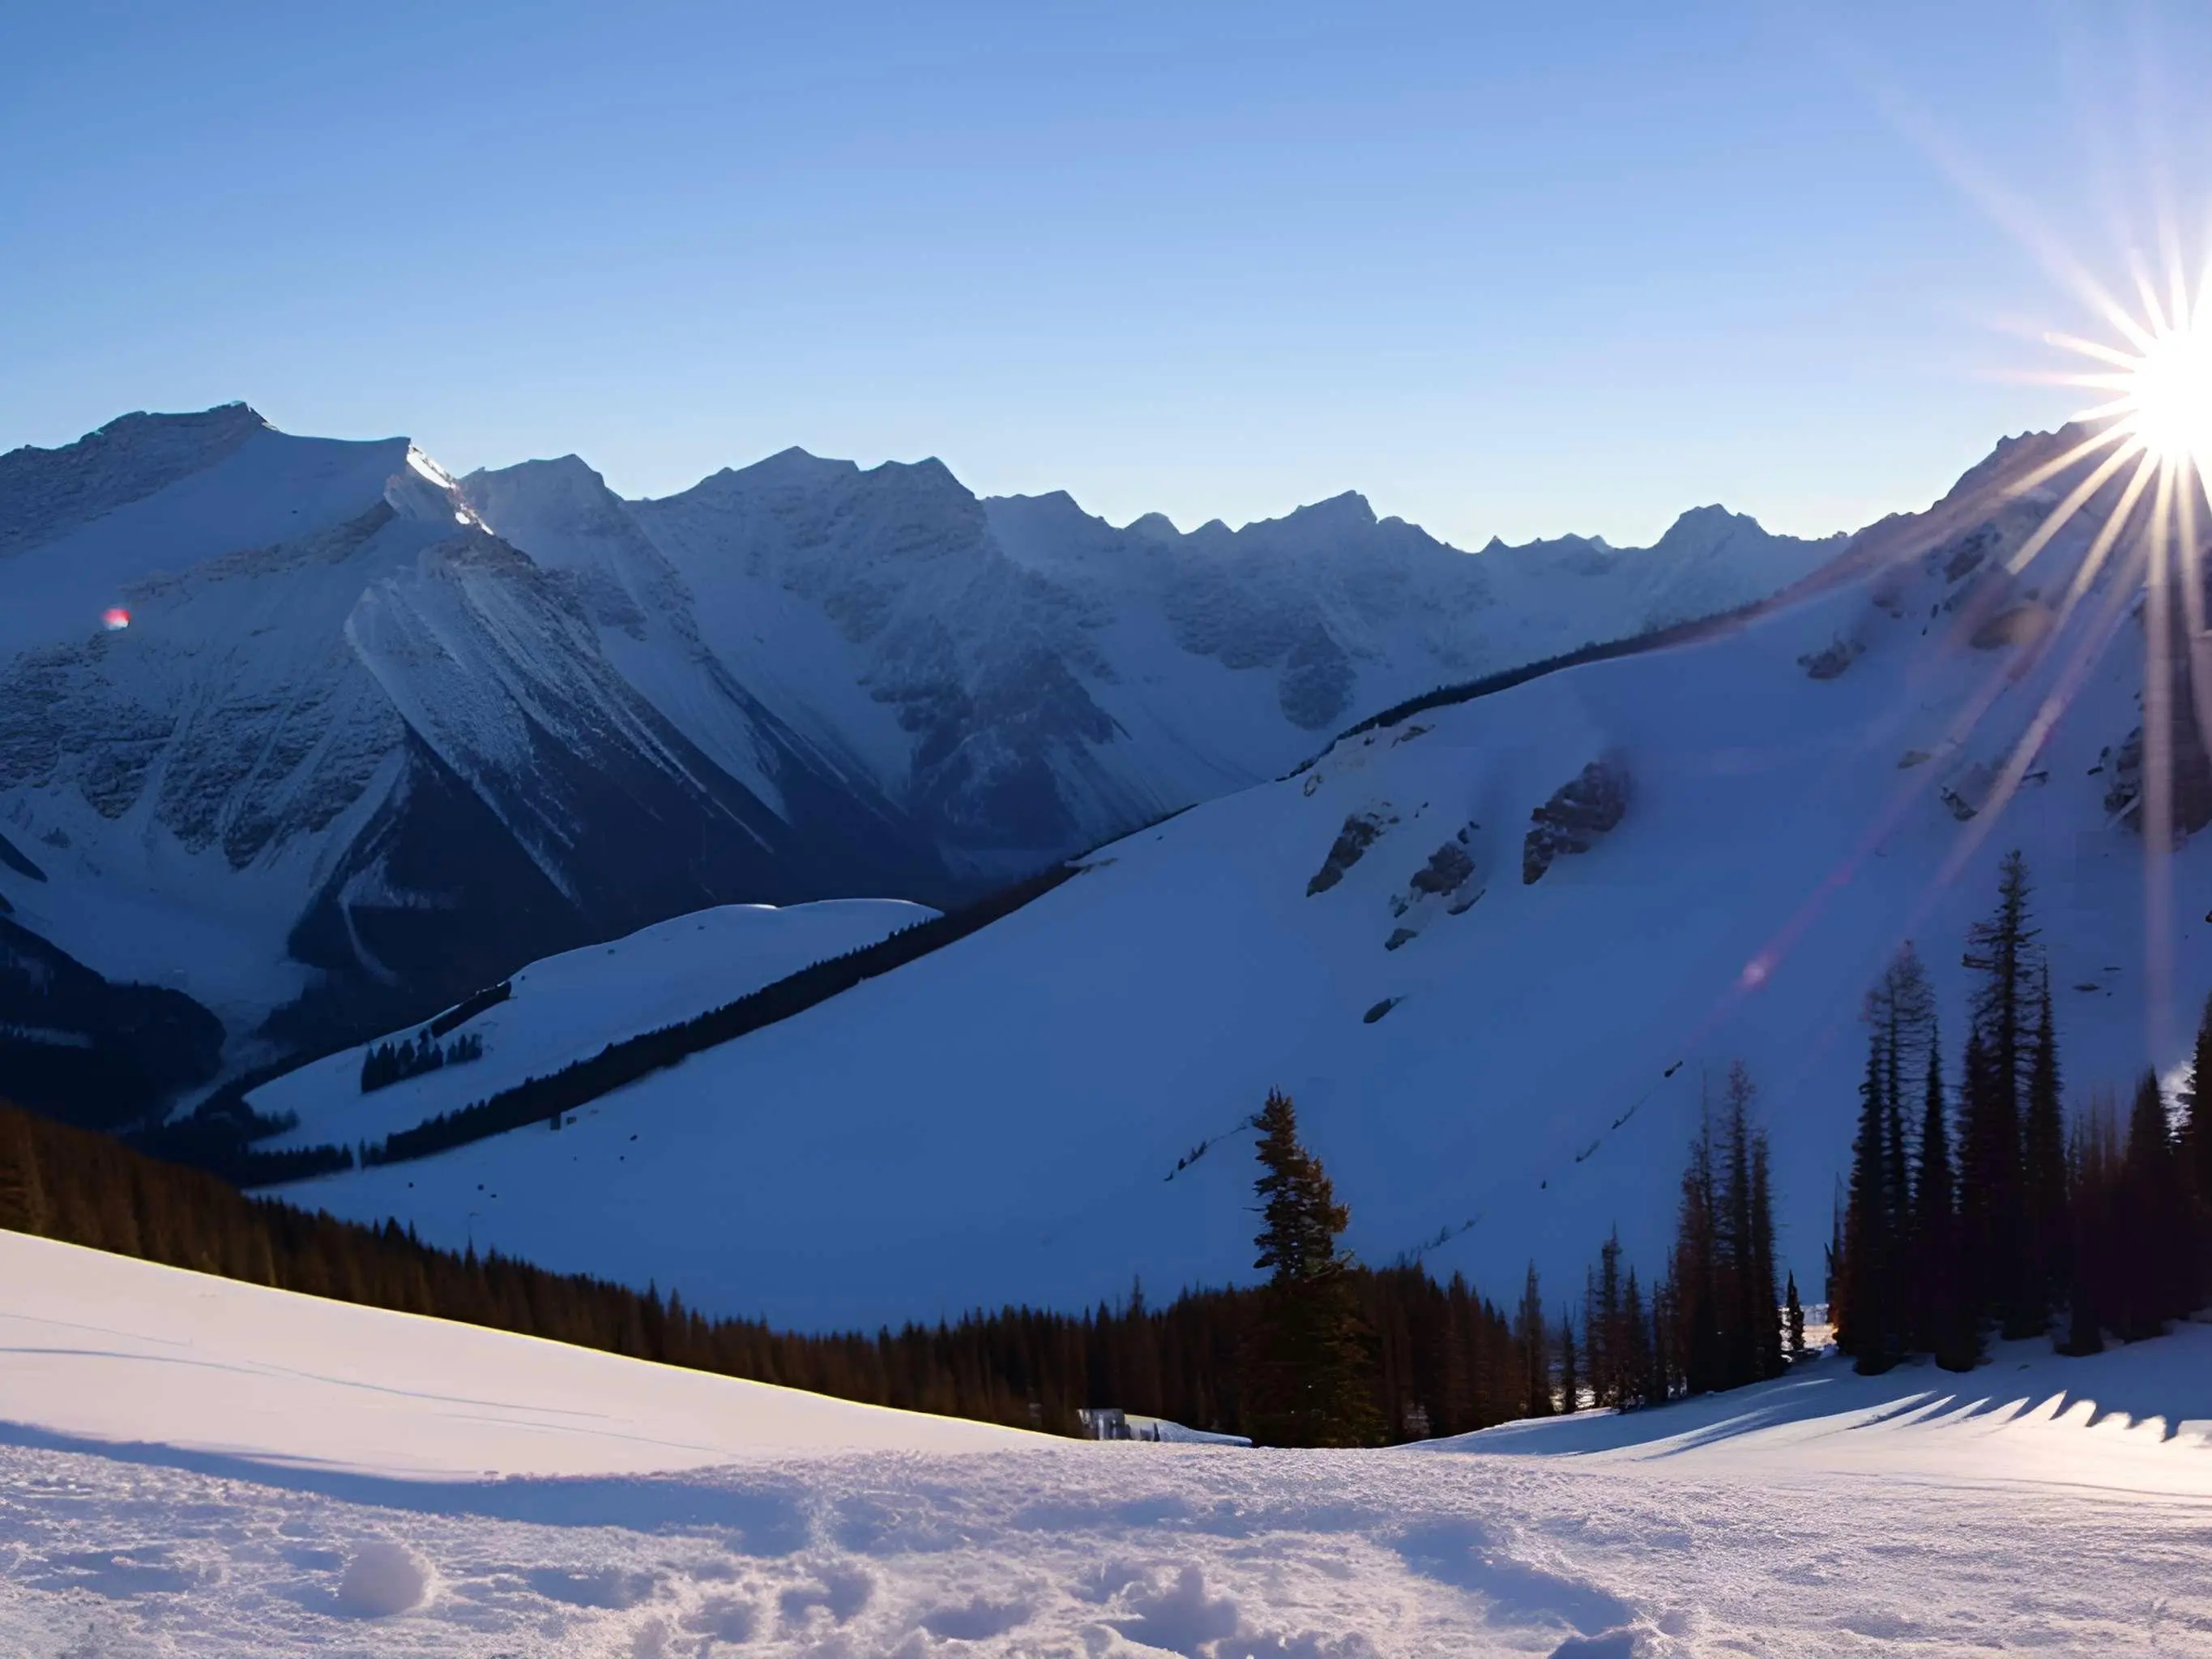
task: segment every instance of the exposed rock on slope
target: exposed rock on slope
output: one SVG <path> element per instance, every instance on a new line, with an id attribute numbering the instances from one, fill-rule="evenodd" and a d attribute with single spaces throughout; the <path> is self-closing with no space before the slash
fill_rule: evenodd
<path id="1" fill-rule="evenodd" d="M 1397 822 L 1397 814 L 1386 805 L 1350 813 L 1320 867 L 1306 884 L 1306 895 L 1310 897 L 1328 890 L 1340 884 L 1346 872 L 1358 863 L 1385 828 Z"/>
<path id="2" fill-rule="evenodd" d="M 1579 774 L 1531 812 L 1532 827 L 1523 839 L 1522 884 L 1532 884 L 1540 878 L 1559 855 L 1583 854 L 1620 823 L 1626 810 L 1629 777 L 1619 759 L 1609 757 L 1589 763 Z"/>

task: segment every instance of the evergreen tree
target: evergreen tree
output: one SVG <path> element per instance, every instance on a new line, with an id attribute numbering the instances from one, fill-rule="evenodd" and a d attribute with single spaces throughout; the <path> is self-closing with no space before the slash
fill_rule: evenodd
<path id="1" fill-rule="evenodd" d="M 1559 1334 L 1559 1388 L 1563 1411 L 1571 1414 L 1580 1408 L 1582 1381 L 1572 1321 L 1571 1316 L 1562 1315 Z"/>
<path id="2" fill-rule="evenodd" d="M 1549 1333 L 1544 1315 L 1537 1271 L 1532 1261 L 1528 1269 L 1523 1295 L 1514 1328 L 1514 1339 L 1521 1352 L 1522 1363 L 1522 1414 L 1533 1418 L 1552 1415 L 1554 1408 L 1551 1371 Z"/>
<path id="3" fill-rule="evenodd" d="M 1644 1302 L 1635 1268 L 1628 1269 L 1621 1303 L 1619 1397 L 1615 1403 L 1624 1407 L 1637 1403 L 1656 1403 L 1664 1398 L 1663 1384 L 1654 1384 L 1654 1347 L 1651 1329 L 1646 1322 Z"/>
<path id="4" fill-rule="evenodd" d="M 1763 1294 L 1753 1270 L 1753 1171 L 1752 1132 L 1749 1115 L 1753 1091 L 1747 1073 L 1739 1060 L 1731 1066 L 1723 1102 L 1721 1224 L 1718 1232 L 1719 1273 L 1725 1291 L 1722 1310 L 1722 1387 L 1736 1387 L 1761 1376 L 1759 1332 L 1763 1326 L 1775 1326 L 1777 1315 L 1770 1265 Z"/>
<path id="5" fill-rule="evenodd" d="M 1669 1297 L 1672 1356 L 1686 1391 L 1693 1395 L 1726 1386 L 1721 1328 L 1717 1224 L 1711 1127 L 1709 1115 L 1702 1119 L 1684 1176 Z"/>
<path id="6" fill-rule="evenodd" d="M 1787 1328 L 1787 1358 L 1791 1364 L 1802 1359 L 1807 1356 L 1806 1319 L 1793 1272 L 1788 1275 L 1784 1307 L 1784 1314 Z"/>
<path id="7" fill-rule="evenodd" d="M 1977 1309 L 2001 1320 L 2007 1336 L 2033 1335 L 2046 1327 L 2049 1310 L 2033 1276 L 2027 1224 L 2022 1128 L 2023 1097 L 2033 1061 L 2033 999 L 2039 975 L 2039 931 L 2032 922 L 2032 890 L 2023 856 L 2014 849 L 2002 862 L 1997 906 L 1990 918 L 1971 927 L 1963 964 L 1982 976 L 1972 1002 L 1972 1036 L 1979 1040 L 1979 1065 L 1969 1057 L 1961 1178 L 1962 1231 L 1969 1285 Z"/>
<path id="8" fill-rule="evenodd" d="M 0 1229 L 39 1235 L 47 1231 L 49 1212 L 39 1162 L 27 1121 L 19 1112 L 0 1112 Z"/>
<path id="9" fill-rule="evenodd" d="M 1621 1249 L 1616 1227 L 1601 1249 L 1599 1264 L 1586 1292 L 1584 1322 L 1585 1362 L 1595 1405 L 1617 1407 L 1625 1404 L 1633 1386 L 1626 1353 L 1628 1343 L 1620 1280 Z"/>
<path id="10" fill-rule="evenodd" d="M 1842 1230 L 1841 1248 L 1832 1288 L 1832 1315 L 1838 1351 L 1854 1356 L 1857 1370 L 1870 1374 L 1886 1370 L 1897 1361 L 1900 1346 L 1889 1291 L 1893 1280 L 1891 1221 L 1895 1211 L 1887 1188 L 1890 1167 L 1886 1142 L 1889 1119 L 1885 1096 L 1885 1069 L 1881 1032 L 1878 1026 L 1871 1036 L 1861 1090 L 1861 1106 Z"/>
<path id="11" fill-rule="evenodd" d="M 1751 1350 L 1755 1378 L 1771 1378 L 1782 1375 L 1789 1362 L 1784 1352 L 1781 1314 L 1778 1307 L 1774 1285 L 1775 1256 L 1769 1148 L 1764 1131 L 1753 1126 L 1751 1133 L 1751 1192 L 1749 1206 L 1749 1241 L 1744 1270 L 1751 1288 L 1747 1299 L 1754 1321 Z M 1795 1296 L 1794 1273 L 1790 1280 L 1792 1300 Z"/>
<path id="12" fill-rule="evenodd" d="M 2166 1321 L 2188 1313 L 2194 1300 L 2194 1242 L 2190 1237 L 2185 1185 L 2156 1073 L 2145 1070 L 2139 1082 L 2130 1118 L 2120 1184 L 2118 1272 L 2126 1300 L 2118 1324 L 2129 1341 L 2160 1334 Z"/>
<path id="13" fill-rule="evenodd" d="M 1939 1049 L 1932 1026 L 1913 1188 L 1912 1346 L 1934 1355 L 1939 1365 L 1958 1371 L 1971 1369 L 1979 1358 L 1978 1332 L 1965 1304 L 1961 1286 L 1956 1188 Z"/>
<path id="14" fill-rule="evenodd" d="M 2111 1245 L 2115 1223 L 2113 1210 L 2120 1165 L 2112 1103 L 2100 1095 L 2075 1127 L 2069 1146 L 2069 1172 L 2071 1239 L 2067 1328 L 2058 1352 L 2082 1357 L 2102 1351 L 2105 1314 L 2120 1298 L 2112 1296 Z"/>
<path id="15" fill-rule="evenodd" d="M 1253 1422 L 1261 1437 L 1277 1444 L 1316 1446 L 1369 1444 L 1381 1438 L 1381 1423 L 1371 1389 L 1373 1364 L 1369 1337 L 1346 1276 L 1350 1265 L 1336 1243 L 1350 1219 L 1320 1164 L 1300 1143 L 1291 1099 L 1273 1090 L 1254 1121 L 1261 1133 L 1256 1152 L 1263 1171 L 1255 1182 L 1262 1216 L 1255 1265 L 1272 1273 L 1262 1295 Z"/>
<path id="16" fill-rule="evenodd" d="M 2058 1304 L 2070 1279 L 2070 1225 L 2060 1076 L 2047 964 L 2039 964 L 2036 1024 L 2032 1039 L 2023 1127 L 2023 1218 L 2028 1255 L 2027 1272 L 2031 1309 L 2046 1310 Z"/>
<path id="17" fill-rule="evenodd" d="M 2212 997 L 2208 997 L 2198 1026 L 2191 1064 L 2179 1098 L 2183 1109 L 2180 1146 L 2194 1198 L 2201 1209 L 2212 1212 Z"/>

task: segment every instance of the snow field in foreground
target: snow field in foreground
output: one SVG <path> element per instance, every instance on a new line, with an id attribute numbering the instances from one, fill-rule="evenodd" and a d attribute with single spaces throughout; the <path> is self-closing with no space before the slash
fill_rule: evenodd
<path id="1" fill-rule="evenodd" d="M 39 1656 L 271 1655 L 951 1656 L 1303 1656 L 1311 1659 L 1518 1653 L 1639 1659 L 1721 1653 L 2212 1653 L 2212 1330 L 2203 1328 L 2085 1361 L 2016 1344 L 1966 1378 L 1912 1366 L 1870 1380 L 1821 1360 L 1778 1382 L 1657 1411 L 1519 1425 L 1414 1449 L 1326 1454 L 1059 1442 L 830 1401 L 224 1282 L 0 1233 L 0 1651 Z M 477 1435 L 501 1479 L 475 1478 L 451 1453 Z M 703 1468 L 636 1474 L 653 1453 Z"/>

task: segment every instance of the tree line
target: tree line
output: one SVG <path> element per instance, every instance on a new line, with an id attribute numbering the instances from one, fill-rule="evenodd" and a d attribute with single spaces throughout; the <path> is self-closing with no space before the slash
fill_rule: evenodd
<path id="1" fill-rule="evenodd" d="M 1521 1305 L 1502 1309 L 1455 1273 L 1442 1283 L 1419 1267 L 1360 1267 L 1337 1243 L 1348 1218 L 1318 1161 L 1298 1141 L 1292 1103 L 1274 1095 L 1261 1112 L 1261 1285 L 1187 1291 L 1159 1306 L 1134 1287 L 1125 1299 L 1073 1314 L 1020 1307 L 970 1313 L 957 1321 L 827 1335 L 778 1332 L 759 1321 L 708 1317 L 670 1293 L 546 1271 L 497 1252 L 452 1251 L 425 1243 L 395 1222 L 371 1227 L 240 1193 L 207 1172 L 157 1161 L 118 1141 L 0 1104 L 0 1226 L 262 1285 L 465 1322 L 875 1404 L 1075 1434 L 1079 1407 L 1104 1404 L 1280 1444 L 1372 1444 L 1453 1434 L 1587 1403 L 1629 1404 L 1729 1382 L 1763 1350 L 1737 1317 L 1760 1259 L 1755 1181 L 1759 1143 L 1735 1108 L 1749 1104 L 1745 1085 L 1686 1178 L 1686 1234 L 1671 1276 L 1644 1304 L 1633 1271 L 1619 1279 L 1617 1242 L 1593 1273 L 1583 1367 L 1559 1352 L 1574 1337 L 1545 1320 L 1533 1273 Z"/>
<path id="2" fill-rule="evenodd" d="M 481 1033 L 464 1033 L 441 1047 L 427 1027 L 416 1038 L 380 1043 L 364 1052 L 360 1074 L 360 1091 L 366 1094 L 428 1073 L 481 1059 L 485 1048 Z"/>
<path id="3" fill-rule="evenodd" d="M 1869 1040 L 1848 1190 L 1828 1252 L 1838 1346 L 1865 1372 L 1880 1372 L 1917 1353 L 1954 1370 L 1978 1364 L 1989 1340 L 2051 1336 L 2061 1352 L 2094 1353 L 2110 1334 L 2127 1341 L 2153 1335 L 2198 1305 L 2212 1257 L 2212 1002 L 2208 1003 L 2174 1116 L 2153 1070 L 2141 1073 L 2124 1124 L 2112 1097 L 2094 1094 L 2069 1124 L 2046 951 L 2034 915 L 2033 882 L 2017 850 L 2003 860 L 1993 912 L 1970 928 L 1961 963 L 1975 977 L 1955 1085 L 1946 1079 L 1936 1009 L 1923 966 L 1908 944 L 1867 998 Z"/>
<path id="4" fill-rule="evenodd" d="M 1082 866 L 1063 862 L 969 905 L 911 925 L 872 945 L 815 963 L 747 995 L 681 1022 L 608 1044 L 599 1053 L 542 1077 L 532 1077 L 474 1103 L 434 1117 L 360 1150 L 364 1165 L 417 1158 L 532 1124 L 547 1121 L 685 1058 L 794 1016 L 860 983 L 950 945 L 1020 908 L 1079 873 Z"/>

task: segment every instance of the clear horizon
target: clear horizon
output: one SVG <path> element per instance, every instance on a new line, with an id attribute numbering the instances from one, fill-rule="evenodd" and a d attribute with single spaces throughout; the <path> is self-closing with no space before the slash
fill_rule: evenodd
<path id="1" fill-rule="evenodd" d="M 2030 249 L 2007 198 L 2116 289 L 2133 255 L 2157 258 L 2162 213 L 2197 247 L 2212 173 L 2205 116 L 2183 108 L 2187 63 L 2212 61 L 2212 21 L 2175 7 L 1955 7 L 1936 20 L 1887 2 L 1844 14 L 1744 3 L 1656 23 L 1623 3 L 1502 22 L 1418 6 L 1348 21 L 1322 8 L 1057 13 L 969 5 L 921 23 L 887 8 L 809 19 L 699 8 L 384 10 L 370 20 L 247 8 L 190 22 L 78 10 L 0 23 L 0 133 L 17 162 L 0 187 L 15 255 L 0 275 L 0 447 L 65 443 L 121 413 L 246 400 L 285 430 L 346 438 L 406 434 L 457 471 L 574 452 L 626 495 L 664 495 L 793 445 L 866 465 L 936 455 L 979 495 L 1067 493 L 1115 524 L 1159 511 L 1182 526 L 1268 519 L 1348 490 L 1460 547 L 1577 533 L 1648 544 L 1684 509 L 1716 501 L 1788 534 L 1822 536 L 1932 501 L 2003 435 L 2061 422 L 2084 395 L 2007 377 L 2059 366 L 2036 336 L 2098 325 Z"/>

